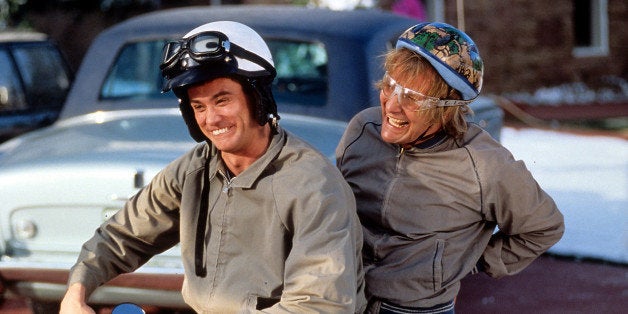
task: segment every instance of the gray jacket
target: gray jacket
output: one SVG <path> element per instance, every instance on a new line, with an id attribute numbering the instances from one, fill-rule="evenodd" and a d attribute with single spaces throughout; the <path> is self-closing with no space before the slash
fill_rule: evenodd
<path id="1" fill-rule="evenodd" d="M 415 147 L 402 151 L 399 146 L 383 142 L 380 135 L 381 108 L 367 108 L 352 120 L 337 149 L 337 165 L 354 191 L 359 216 L 364 228 L 364 247 L 363 251 L 367 296 L 385 300 L 401 306 L 428 307 L 453 300 L 459 290 L 459 281 L 477 267 L 494 277 L 515 274 L 523 269 L 560 239 L 564 230 L 563 218 L 552 199 L 539 186 L 522 161 L 516 161 L 510 152 L 477 126 L 470 123 L 468 131 L 461 142 L 447 136 L 427 149 Z"/>
<path id="2" fill-rule="evenodd" d="M 361 228 L 355 211 L 355 202 L 350 189 L 338 171 L 328 160 L 303 141 L 279 129 L 265 154 L 241 174 L 229 181 L 220 154 L 205 142 L 173 162 L 157 175 L 110 220 L 104 223 L 84 246 L 78 262 L 72 269 L 69 283 L 81 282 L 87 286 L 89 294 L 99 285 L 121 273 L 133 271 L 150 258 L 180 242 L 185 272 L 183 295 L 186 302 L 199 313 L 248 313 L 262 310 L 266 313 L 352 313 L 364 306 L 363 281 L 360 255 L 362 240 Z M 201 261 L 206 271 L 206 277 L 197 276 L 195 270 L 195 248 L 204 174 L 209 174 L 208 208 L 209 212 Z M 209 170 L 204 170 L 209 155 Z"/>

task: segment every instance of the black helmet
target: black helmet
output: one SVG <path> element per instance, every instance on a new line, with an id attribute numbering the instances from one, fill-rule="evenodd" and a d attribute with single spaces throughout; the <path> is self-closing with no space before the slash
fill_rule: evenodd
<path id="1" fill-rule="evenodd" d="M 243 85 L 243 89 L 250 92 L 255 105 L 256 117 L 259 124 L 264 125 L 269 121 L 273 121 L 274 128 L 278 118 L 276 104 L 271 91 L 271 84 L 276 75 L 271 53 L 267 45 L 260 35 L 248 26 L 240 23 L 229 21 L 218 21 L 202 25 L 187 33 L 181 40 L 169 42 L 164 46 L 162 60 L 160 67 L 163 76 L 166 80 L 162 90 L 166 92 L 172 90 L 179 99 L 181 112 L 193 138 L 199 142 L 207 139 L 196 123 L 187 95 L 187 89 L 192 85 L 220 77 L 230 77 L 236 79 Z"/>

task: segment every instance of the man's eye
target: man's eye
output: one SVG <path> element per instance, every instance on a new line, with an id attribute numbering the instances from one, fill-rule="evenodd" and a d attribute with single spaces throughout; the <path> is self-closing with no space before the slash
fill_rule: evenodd
<path id="1" fill-rule="evenodd" d="M 198 112 L 199 111 L 203 111 L 205 107 L 205 106 L 198 104 L 193 104 L 192 107 L 193 110 Z"/>
<path id="2" fill-rule="evenodd" d="M 417 96 L 408 93 L 404 93 L 403 96 L 404 99 L 415 102 L 420 100 L 416 97 Z"/>
<path id="3" fill-rule="evenodd" d="M 415 97 L 409 97 L 408 99 L 413 102 L 420 102 L 423 100 Z"/>
<path id="4" fill-rule="evenodd" d="M 230 98 L 226 97 L 221 97 L 217 99 L 216 100 L 215 104 L 218 106 L 223 106 L 229 103 L 230 102 Z"/>

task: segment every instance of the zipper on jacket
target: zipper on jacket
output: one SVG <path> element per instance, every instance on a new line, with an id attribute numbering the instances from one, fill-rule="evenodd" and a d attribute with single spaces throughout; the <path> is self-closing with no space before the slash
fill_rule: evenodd
<path id="1" fill-rule="evenodd" d="M 388 207 L 388 203 L 392 196 L 392 191 L 400 175 L 402 164 L 402 159 L 404 156 L 405 148 L 400 146 L 399 151 L 397 155 L 397 159 L 395 163 L 394 173 L 392 178 L 391 178 L 389 183 L 383 196 L 382 203 L 382 209 L 380 214 L 381 224 L 385 224 Z M 377 256 L 377 253 L 372 255 Z"/>
<path id="2" fill-rule="evenodd" d="M 400 147 L 399 151 L 397 155 L 398 158 L 402 156 L 404 154 L 405 150 L 405 148 L 401 146 Z"/>
<path id="3" fill-rule="evenodd" d="M 400 174 L 402 166 L 402 159 L 404 158 L 406 149 L 404 147 L 400 146 L 399 151 L 396 157 L 397 157 L 397 160 L 395 164 L 395 170 L 394 174 L 396 179 Z"/>
<path id="4" fill-rule="evenodd" d="M 235 177 L 231 177 L 231 176 L 228 170 L 224 174 L 222 170 L 219 170 L 219 173 L 223 176 L 225 183 L 222 190 L 223 193 L 227 193 L 231 187 L 231 185 Z"/>

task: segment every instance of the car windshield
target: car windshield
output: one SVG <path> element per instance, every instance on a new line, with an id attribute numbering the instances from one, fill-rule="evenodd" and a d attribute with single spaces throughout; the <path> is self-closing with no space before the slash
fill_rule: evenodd
<path id="1" fill-rule="evenodd" d="M 16 68 L 13 63 L 9 50 L 0 48 L 0 73 L 3 73 L 0 76 L 0 113 L 7 111 L 10 111 L 22 109 L 26 109 L 27 105 L 24 94 L 21 87 L 18 73 Z"/>
<path id="2" fill-rule="evenodd" d="M 70 87 L 71 81 L 68 72 L 64 67 L 64 61 L 58 50 L 48 43 L 24 43 L 8 49 L 0 49 L 0 70 L 3 74 L 0 78 L 0 112 L 7 111 L 54 107 L 60 106 L 63 102 Z"/>
<path id="3" fill-rule="evenodd" d="M 323 44 L 315 42 L 306 42 L 272 39 L 267 41 L 272 54 L 277 72 L 277 77 L 273 83 L 273 93 L 278 103 L 288 105 L 324 106 L 327 100 L 327 53 Z M 166 97 L 173 97 L 172 93 L 161 94 L 163 80 L 159 68 L 162 52 L 165 40 L 153 40 L 126 44 L 120 52 L 101 89 L 100 98 L 108 100 L 123 99 L 135 99 L 142 100 Z"/>

